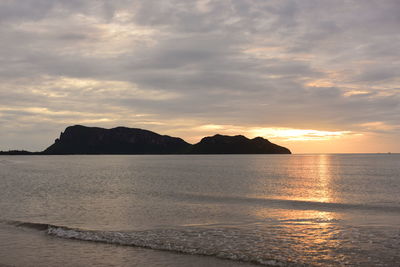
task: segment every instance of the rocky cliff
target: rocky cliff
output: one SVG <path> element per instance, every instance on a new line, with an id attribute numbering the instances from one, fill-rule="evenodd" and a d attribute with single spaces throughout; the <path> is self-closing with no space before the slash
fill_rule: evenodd
<path id="1" fill-rule="evenodd" d="M 54 141 L 56 142 L 41 153 L 46 154 L 290 154 L 291 152 L 286 148 L 276 145 L 261 137 L 250 139 L 240 135 L 236 136 L 228 136 L 218 135 L 203 138 L 199 143 L 192 145 L 179 138 L 162 135 L 146 130 L 133 128 L 119 127 L 111 129 L 107 129 L 95 127 L 87 127 L 78 125 L 67 127 L 60 137 Z"/>
<path id="2" fill-rule="evenodd" d="M 146 130 L 132 128 L 120 127 L 109 129 L 94 127 L 88 127 L 78 125 L 67 127 L 66 129 L 55 142 L 42 153 L 49 154 L 178 154 L 187 151 L 191 145 L 180 138 L 177 138 L 159 134 Z"/>

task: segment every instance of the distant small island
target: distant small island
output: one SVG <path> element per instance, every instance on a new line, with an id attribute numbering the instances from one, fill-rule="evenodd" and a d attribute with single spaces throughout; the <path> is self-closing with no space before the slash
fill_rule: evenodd
<path id="1" fill-rule="evenodd" d="M 165 135 L 161 135 L 151 131 L 135 128 L 119 127 L 108 129 L 96 127 L 88 127 L 80 125 L 68 126 L 60 135 L 51 146 L 41 152 L 33 152 L 16 150 L 4 151 L 0 151 L 0 155 L 56 155 L 79 154 L 291 154 L 290 150 L 284 147 L 275 144 L 261 137 L 250 139 L 242 135 L 232 136 L 221 135 L 217 134 L 213 136 L 203 138 L 199 143 L 192 145 L 180 138 Z"/>

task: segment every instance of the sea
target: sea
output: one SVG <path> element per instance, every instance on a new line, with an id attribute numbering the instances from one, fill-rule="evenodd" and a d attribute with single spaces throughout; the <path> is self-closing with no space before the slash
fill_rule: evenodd
<path id="1" fill-rule="evenodd" d="M 56 156 L 0 156 L 0 267 L 23 266 L 214 266 L 400 266 L 400 154 L 295 154 L 291 155 L 78 155 Z"/>

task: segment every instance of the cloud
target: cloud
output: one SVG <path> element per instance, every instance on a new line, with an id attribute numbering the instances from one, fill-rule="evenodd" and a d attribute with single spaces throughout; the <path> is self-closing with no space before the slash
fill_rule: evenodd
<path id="1" fill-rule="evenodd" d="M 38 149 L 49 143 L 49 136 L 54 136 L 68 124 L 83 123 L 108 127 L 122 125 L 147 128 L 171 134 L 185 133 L 183 137 L 193 140 L 190 130 L 203 125 L 232 125 L 239 128 L 290 128 L 334 132 L 364 132 L 373 131 L 370 123 L 379 122 L 388 127 L 379 130 L 397 137 L 400 118 L 399 53 L 400 37 L 398 32 L 400 5 L 397 0 L 336 1 L 306 0 L 263 1 L 259 0 L 223 1 L 201 0 L 194 2 L 178 0 L 152 1 L 118 0 L 114 1 L 50 0 L 13 1 L 0 1 L 0 107 L 0 121 L 3 132 L 14 133 L 12 138 L 0 138 L 0 149 L 19 144 L 18 139 L 26 138 L 23 129 L 35 136 L 35 144 L 30 144 L 25 148 Z M 37 129 L 49 129 L 47 136 Z"/>

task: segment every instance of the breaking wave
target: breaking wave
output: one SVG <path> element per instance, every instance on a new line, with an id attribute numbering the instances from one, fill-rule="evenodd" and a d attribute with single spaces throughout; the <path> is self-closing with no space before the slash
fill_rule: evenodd
<path id="1" fill-rule="evenodd" d="M 87 230 L 49 224 L 14 221 L 0 221 L 9 225 L 37 230 L 41 231 L 51 236 L 61 238 L 104 243 L 127 246 L 131 246 L 183 253 L 188 254 L 208 256 L 213 256 L 219 258 L 253 263 L 271 266 L 307 266 L 306 264 L 289 262 L 285 258 L 280 259 L 261 250 L 257 250 L 255 244 L 265 242 L 265 239 L 260 238 L 256 232 L 252 234 L 244 234 L 237 228 L 212 228 L 185 227 L 174 229 L 158 229 L 152 230 L 127 232 Z"/>

